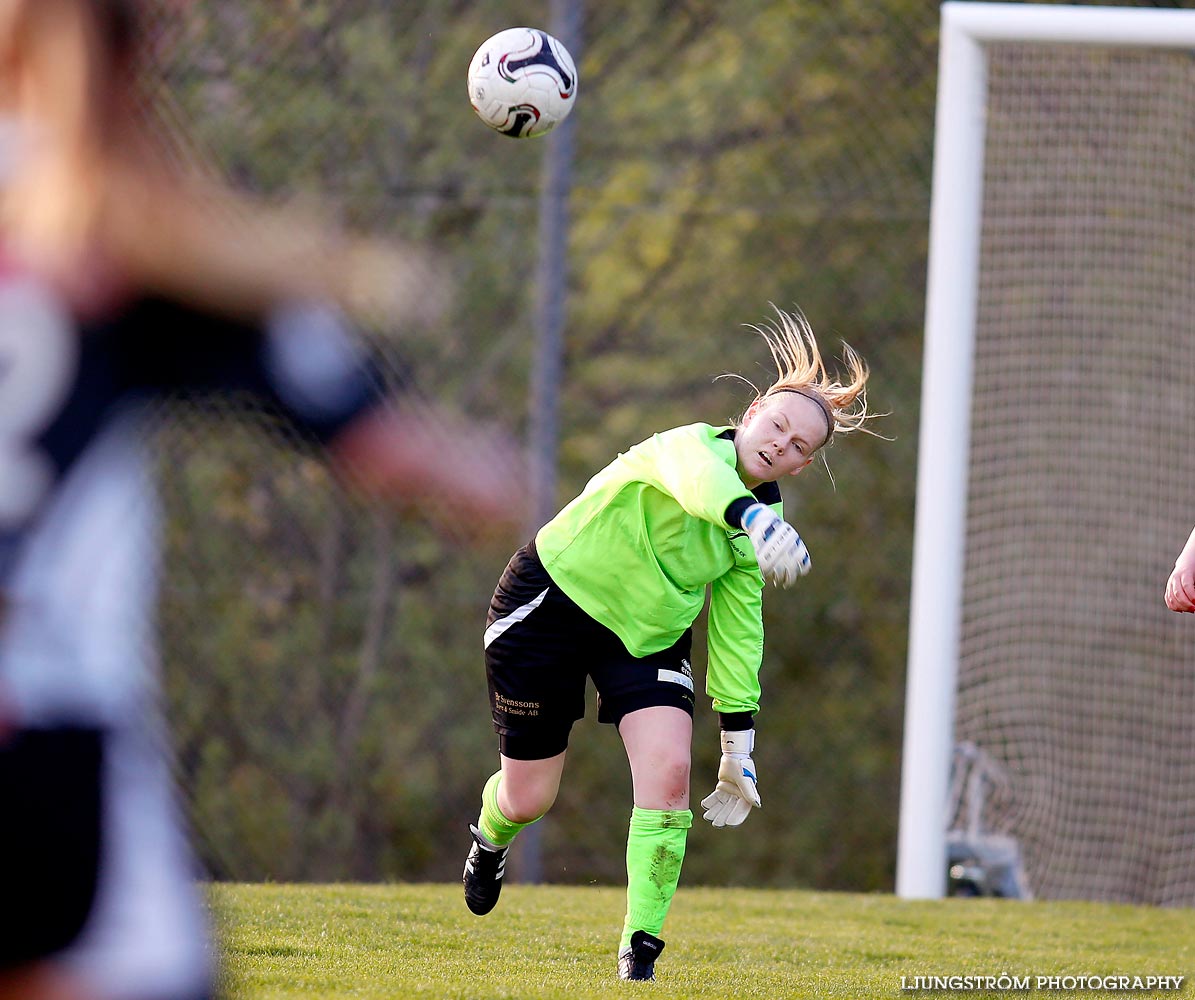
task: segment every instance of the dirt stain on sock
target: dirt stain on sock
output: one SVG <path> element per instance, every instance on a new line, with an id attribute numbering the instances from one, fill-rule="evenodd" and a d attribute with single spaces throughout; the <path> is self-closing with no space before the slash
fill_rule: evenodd
<path id="1" fill-rule="evenodd" d="M 649 867 L 649 879 L 663 898 L 666 893 L 670 897 L 679 878 L 679 872 L 683 859 L 683 855 L 663 845 L 657 845 L 654 849 Z"/>

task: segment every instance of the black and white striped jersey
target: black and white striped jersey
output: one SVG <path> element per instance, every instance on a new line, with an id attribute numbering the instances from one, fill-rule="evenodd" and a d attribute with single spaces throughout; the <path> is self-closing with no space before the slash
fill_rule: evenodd
<path id="1" fill-rule="evenodd" d="M 148 474 L 141 435 L 148 403 L 170 396 L 213 393 L 247 395 L 266 404 L 314 439 L 327 439 L 379 401 L 382 387 L 341 317 L 325 307 L 301 304 L 278 309 L 258 324 L 244 323 L 160 298 L 139 298 L 104 320 L 80 325 L 42 285 L 18 273 L 0 271 L 0 592 L 5 600 L 0 626 L 0 696 L 28 724 L 56 723 L 63 720 L 113 721 L 143 696 L 153 666 L 141 662 L 153 644 L 145 632 L 152 622 L 157 556 L 155 493 Z"/>

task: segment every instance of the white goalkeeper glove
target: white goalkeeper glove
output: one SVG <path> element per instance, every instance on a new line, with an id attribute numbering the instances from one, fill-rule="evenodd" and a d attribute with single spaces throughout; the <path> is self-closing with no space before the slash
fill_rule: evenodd
<path id="1" fill-rule="evenodd" d="M 705 811 L 703 818 L 711 822 L 715 828 L 741 825 L 752 808 L 762 806 L 756 786 L 756 768 L 751 756 L 754 744 L 754 729 L 740 731 L 721 731 L 722 754 L 718 772 L 718 782 L 714 791 L 700 802 Z"/>
<path id="2" fill-rule="evenodd" d="M 741 523 L 755 550 L 758 564 L 765 580 L 774 584 L 786 587 L 791 586 L 799 576 L 807 575 L 811 567 L 809 552 L 796 530 L 781 518 L 769 507 L 761 503 L 754 503 L 744 512 Z"/>

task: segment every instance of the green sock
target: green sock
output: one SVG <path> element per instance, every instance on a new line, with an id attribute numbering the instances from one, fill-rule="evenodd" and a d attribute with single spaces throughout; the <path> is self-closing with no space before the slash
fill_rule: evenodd
<path id="1" fill-rule="evenodd" d="M 512 822 L 504 816 L 499 808 L 497 800 L 497 791 L 501 778 L 501 771 L 497 771 L 489 778 L 483 789 L 481 813 L 477 825 L 483 836 L 495 847 L 502 847 L 510 844 L 521 830 L 537 820 L 521 823 Z"/>
<path id="2" fill-rule="evenodd" d="M 655 810 L 633 807 L 627 844 L 628 906 L 619 950 L 629 947 L 632 933 L 639 929 L 658 937 L 662 928 L 678 883 L 686 847 L 687 833 L 692 824 L 693 814 L 688 810 Z"/>

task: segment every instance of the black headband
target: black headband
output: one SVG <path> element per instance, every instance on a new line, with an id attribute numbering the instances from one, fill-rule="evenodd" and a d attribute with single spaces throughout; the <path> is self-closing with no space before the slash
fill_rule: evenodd
<path id="1" fill-rule="evenodd" d="M 835 428 L 835 421 L 831 407 L 821 395 L 809 389 L 790 387 L 780 387 L 773 389 L 766 393 L 764 398 L 771 395 L 782 392 L 788 392 L 800 395 L 815 402 L 818 406 L 822 413 L 827 425 L 826 437 L 819 447 L 823 447 L 829 444 Z"/>

